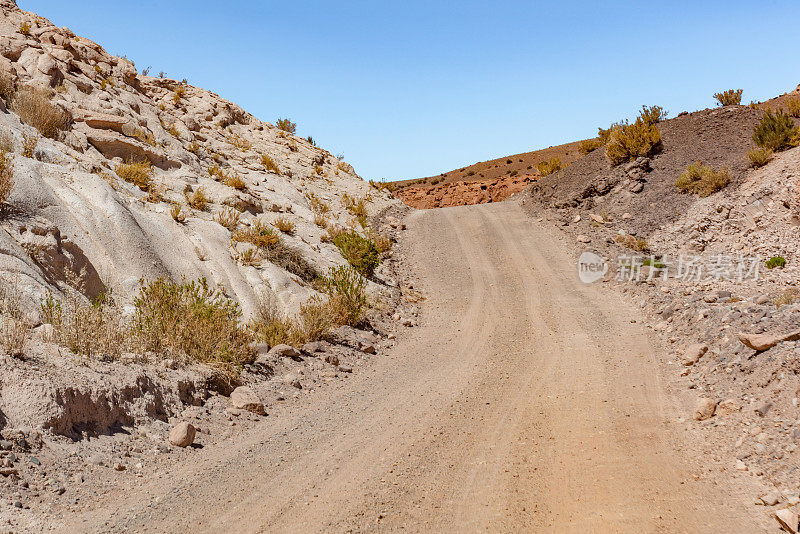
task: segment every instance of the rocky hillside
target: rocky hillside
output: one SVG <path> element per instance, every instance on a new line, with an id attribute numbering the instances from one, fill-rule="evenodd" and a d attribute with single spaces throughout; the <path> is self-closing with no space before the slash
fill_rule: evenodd
<path id="1" fill-rule="evenodd" d="M 235 437 L 235 432 L 256 425 L 273 405 L 352 373 L 355 366 L 391 345 L 393 324 L 414 325 L 413 295 L 403 300 L 390 245 L 403 227 L 391 214 L 402 212 L 402 204 L 389 193 L 366 184 L 348 163 L 296 135 L 291 121 L 264 122 L 215 94 L 180 81 L 140 74 L 130 60 L 109 55 L 101 46 L 35 14 L 21 11 L 12 0 L 0 1 L 0 530 L 37 531 L 48 513 L 80 510 L 89 492 L 131 483 L 167 462 L 191 454 L 193 448 Z"/>
<path id="2" fill-rule="evenodd" d="M 19 10 L 12 1 L 0 2 L 0 70 L 5 77 L 4 101 L 12 108 L 0 114 L 4 142 L 13 154 L 14 181 L 0 235 L 0 274 L 17 282 L 36 310 L 45 293 L 70 280 L 89 297 L 95 297 L 103 286 L 111 287 L 120 298 L 132 295 L 141 280 L 165 276 L 175 280 L 204 278 L 241 304 L 247 314 L 253 310 L 259 292 L 272 291 L 287 309 L 293 310 L 311 295 L 306 283 L 314 273 L 344 262 L 334 244 L 322 242 L 328 226 L 352 224 L 352 201 L 366 199 L 369 215 L 375 215 L 396 203 L 388 193 L 373 189 L 357 176 L 352 166 L 302 138 L 260 120 L 220 96 L 180 81 L 139 74 L 131 61 L 110 55 L 99 45 L 41 17 Z M 260 221 L 271 227 L 280 219 L 291 230 L 279 236 L 299 261 L 276 258 L 242 262 L 248 244 L 231 240 L 233 234 Z M 20 112 L 41 117 L 42 109 L 24 110 L 9 100 L 15 90 L 39 96 L 64 113 L 63 125 L 44 134 L 20 118 Z M 35 144 L 26 157 L 22 156 L 30 142 Z M 145 164 L 128 168 L 125 163 Z"/>
<path id="3" fill-rule="evenodd" d="M 757 106 L 734 105 L 696 112 L 658 123 L 664 148 L 649 156 L 612 166 L 603 147 L 556 174 L 538 181 L 520 196 L 535 220 L 554 219 L 576 243 L 576 256 L 587 250 L 605 259 L 608 270 L 601 283 L 617 286 L 642 307 L 642 319 L 658 334 L 665 345 L 673 375 L 666 378 L 696 399 L 696 410 L 680 422 L 705 436 L 709 469 L 756 477 L 765 487 L 763 494 L 753 496 L 753 503 L 774 512 L 800 504 L 800 487 L 794 474 L 800 466 L 800 428 L 798 422 L 800 327 L 800 148 L 789 144 L 756 164 L 747 155 L 754 147 L 754 131 L 765 115 L 761 108 L 784 109 L 797 91 Z M 679 190 L 679 177 L 697 159 L 717 170 L 727 169 L 727 176 L 701 196 Z"/>
<path id="4" fill-rule="evenodd" d="M 481 162 L 435 176 L 417 179 L 394 182 L 390 185 L 397 196 L 407 205 L 419 209 L 476 204 L 501 201 L 522 190 L 541 175 L 536 165 L 556 158 L 564 167 L 582 157 L 579 141 Z"/>

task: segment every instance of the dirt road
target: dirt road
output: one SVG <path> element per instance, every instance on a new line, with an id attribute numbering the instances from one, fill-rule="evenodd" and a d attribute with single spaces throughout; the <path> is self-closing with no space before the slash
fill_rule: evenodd
<path id="1" fill-rule="evenodd" d="M 419 326 L 402 331 L 395 349 L 339 385 L 316 390 L 301 401 L 273 411 L 255 431 L 233 445 L 205 448 L 177 471 L 106 497 L 98 513 L 73 518 L 68 531 L 293 532 L 390 530 L 426 531 L 629 532 L 758 532 L 760 526 L 743 514 L 742 495 L 733 487 L 695 479 L 696 460 L 686 454 L 675 420 L 687 410 L 663 392 L 655 353 L 632 305 L 605 288 L 580 284 L 575 273 L 574 258 L 550 227 L 539 227 L 513 202 L 416 212 L 408 220 L 406 254 L 418 276 L 418 288 L 427 296 Z"/>

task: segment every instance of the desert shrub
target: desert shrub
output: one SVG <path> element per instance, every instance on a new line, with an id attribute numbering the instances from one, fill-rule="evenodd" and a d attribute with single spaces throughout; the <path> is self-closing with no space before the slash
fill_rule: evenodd
<path id="1" fill-rule="evenodd" d="M 579 143 L 579 150 L 581 154 L 585 155 L 599 148 L 603 144 L 599 138 L 591 139 L 584 140 Z"/>
<path id="2" fill-rule="evenodd" d="M 542 161 L 536 164 L 536 167 L 541 177 L 547 176 L 562 169 L 563 165 L 558 157 L 554 157 L 547 161 Z"/>
<path id="3" fill-rule="evenodd" d="M 757 168 L 766 165 L 773 156 L 773 151 L 767 148 L 759 147 L 748 151 L 747 156 L 752 166 Z"/>
<path id="4" fill-rule="evenodd" d="M 793 304 L 796 302 L 800 301 L 800 289 L 796 288 L 789 288 L 780 296 L 773 300 L 776 306 L 789 305 Z"/>
<path id="5" fill-rule="evenodd" d="M 58 139 L 63 131 L 68 128 L 71 117 L 67 112 L 52 104 L 46 92 L 32 87 L 24 87 L 15 93 L 11 106 L 12 111 L 19 115 L 22 121 L 31 126 L 35 127 L 43 136 L 54 139 Z"/>
<path id="6" fill-rule="evenodd" d="M 179 105 L 182 99 L 186 94 L 186 88 L 182 85 L 178 85 L 175 89 L 173 95 L 173 99 L 172 97 L 173 102 L 176 106 Z"/>
<path id="7" fill-rule="evenodd" d="M 326 203 L 318 197 L 312 192 L 309 192 L 305 195 L 309 202 L 309 205 L 312 211 L 317 214 L 324 214 L 329 212 L 330 208 L 327 203 Z"/>
<path id="8" fill-rule="evenodd" d="M 314 217 L 314 224 L 321 228 L 327 228 L 328 224 L 328 222 L 324 215 L 319 214 L 317 213 Z"/>
<path id="9" fill-rule="evenodd" d="M 256 219 L 252 225 L 244 229 L 239 229 L 233 234 L 232 239 L 237 242 L 246 242 L 263 249 L 270 248 L 277 245 L 279 238 L 273 229 L 265 225 L 260 219 Z"/>
<path id="10" fill-rule="evenodd" d="M 229 142 L 236 148 L 244 152 L 249 151 L 252 147 L 252 143 L 249 141 L 234 133 L 229 137 Z"/>
<path id="11" fill-rule="evenodd" d="M 302 343 L 317 341 L 325 338 L 333 324 L 333 319 L 331 307 L 331 301 L 325 301 L 316 295 L 300 306 L 300 310 L 297 321 L 297 336 Z"/>
<path id="12" fill-rule="evenodd" d="M 10 104 L 16 91 L 16 84 L 12 75 L 8 72 L 4 71 L 0 71 L 0 97 L 4 100 L 6 104 Z"/>
<path id="13" fill-rule="evenodd" d="M 149 161 L 142 161 L 138 162 L 131 159 L 126 163 L 122 163 L 116 166 L 115 171 L 119 178 L 135 185 L 144 191 L 149 191 L 152 185 L 151 179 L 153 172 L 152 166 Z"/>
<path id="14" fill-rule="evenodd" d="M 648 107 L 643 105 L 641 110 L 639 116 L 645 123 L 649 125 L 653 125 L 666 119 L 669 113 L 659 106 L 652 106 Z"/>
<path id="15" fill-rule="evenodd" d="M 320 278 L 317 282 L 318 287 L 329 297 L 329 308 L 332 321 L 336 324 L 355 326 L 360 322 L 367 308 L 366 281 L 354 268 L 347 266 L 339 266 L 330 269 L 327 275 Z"/>
<path id="16" fill-rule="evenodd" d="M 635 236 L 628 234 L 623 235 L 617 235 L 614 240 L 618 243 L 625 247 L 638 252 L 643 252 L 648 250 L 648 244 L 646 240 L 641 238 L 636 238 Z"/>
<path id="17" fill-rule="evenodd" d="M 308 142 L 312 147 L 316 147 L 316 143 L 312 136 L 308 136 L 306 139 Z"/>
<path id="18" fill-rule="evenodd" d="M 209 198 L 205 195 L 205 189 L 202 187 L 198 187 L 191 195 L 187 194 L 186 199 L 189 206 L 194 209 L 201 211 L 205 210 L 209 202 Z"/>
<path id="19" fill-rule="evenodd" d="M 246 184 L 243 180 L 238 173 L 235 172 L 231 175 L 226 176 L 224 183 L 228 186 L 233 188 L 237 190 L 243 190 L 246 188 Z"/>
<path id="20" fill-rule="evenodd" d="M 789 115 L 796 118 L 800 118 L 800 97 L 793 97 L 787 100 L 787 111 Z"/>
<path id="21" fill-rule="evenodd" d="M 23 21 L 25 22 L 21 23 L 18 29 L 19 33 L 26 36 L 30 34 L 31 26 L 31 24 L 27 21 Z"/>
<path id="22" fill-rule="evenodd" d="M 766 266 L 768 269 L 781 268 L 785 267 L 786 261 L 784 257 L 780 256 L 774 256 L 766 260 Z"/>
<path id="23" fill-rule="evenodd" d="M 224 296 L 215 289 L 211 289 L 205 279 L 178 284 L 162 278 L 142 285 L 134 301 L 135 311 L 131 327 L 137 335 L 144 350 L 160 353 L 167 351 L 199 362 L 226 367 L 237 367 L 252 362 L 253 354 L 250 345 L 251 339 L 249 333 L 238 323 L 241 313 L 238 304 Z"/>
<path id="24" fill-rule="evenodd" d="M 638 157 L 649 157 L 660 151 L 662 146 L 660 132 L 655 124 L 649 124 L 639 116 L 634 123 L 630 124 L 626 122 L 612 126 L 606 145 L 606 155 L 614 166 Z"/>
<path id="25" fill-rule="evenodd" d="M 314 168 L 314 172 L 318 175 L 322 175 L 324 171 L 323 167 L 316 165 Z"/>
<path id="26" fill-rule="evenodd" d="M 280 344 L 293 344 L 297 341 L 296 337 L 297 327 L 296 323 L 289 318 L 279 312 L 277 306 L 271 296 L 267 295 L 262 295 L 258 303 L 255 313 L 248 326 L 255 333 L 259 340 L 272 346 Z"/>
<path id="27" fill-rule="evenodd" d="M 367 238 L 373 242 L 380 253 L 382 254 L 391 250 L 392 242 L 390 238 L 373 230 L 369 227 L 365 232 Z"/>
<path id="28" fill-rule="evenodd" d="M 372 275 L 379 262 L 379 257 L 380 253 L 374 242 L 354 231 L 346 231 L 338 234 L 333 240 L 334 245 L 339 249 L 344 259 L 360 274 L 367 277 Z"/>
<path id="29" fill-rule="evenodd" d="M 32 324 L 30 319 L 22 309 L 22 294 L 17 285 L 4 280 L 0 286 L 0 345 L 6 353 L 13 357 L 22 355 L 25 342 L 29 337 Z"/>
<path id="30" fill-rule="evenodd" d="M 342 194 L 342 203 L 346 210 L 354 216 L 362 227 L 365 227 L 367 223 L 367 214 L 368 216 L 367 207 L 368 197 L 353 198 L 346 193 Z"/>
<path id="31" fill-rule="evenodd" d="M 287 118 L 279 118 L 276 122 L 277 128 L 285 132 L 293 134 L 296 132 L 296 123 L 292 122 Z"/>
<path id="32" fill-rule="evenodd" d="M 274 172 L 275 174 L 282 175 L 277 165 L 269 155 L 263 154 L 261 156 L 261 164 L 265 167 L 267 171 Z"/>
<path id="33" fill-rule="evenodd" d="M 757 146 L 775 151 L 779 151 L 800 144 L 800 129 L 794 123 L 791 117 L 781 111 L 774 113 L 767 111 L 755 129 L 753 135 L 753 140 Z"/>
<path id="34" fill-rule="evenodd" d="M 236 259 L 242 264 L 248 266 L 252 266 L 256 267 L 260 265 L 261 259 L 258 248 L 253 247 L 249 247 L 242 251 L 237 254 Z"/>
<path id="35" fill-rule="evenodd" d="M 715 93 L 713 96 L 718 102 L 720 106 L 738 105 L 741 103 L 741 99 L 743 91 L 742 89 L 735 90 L 731 89 L 724 91 L 720 93 Z"/>
<path id="36" fill-rule="evenodd" d="M 35 156 L 35 152 L 38 145 L 39 139 L 39 135 L 30 135 L 26 133 L 23 133 L 22 152 L 23 157 L 33 159 Z"/>
<path id="37" fill-rule="evenodd" d="M 14 168 L 13 158 L 9 155 L 5 149 L 0 149 L 0 205 L 5 204 L 9 197 L 14 185 L 14 179 L 13 166 Z"/>
<path id="38" fill-rule="evenodd" d="M 287 219 L 282 217 L 275 220 L 273 224 L 278 230 L 286 234 L 290 235 L 294 234 L 295 230 L 295 224 Z"/>
<path id="39" fill-rule="evenodd" d="M 234 231 L 239 223 L 241 215 L 237 210 L 231 207 L 226 207 L 219 211 L 218 211 L 213 220 L 229 230 Z"/>
<path id="40" fill-rule="evenodd" d="M 622 126 L 618 123 L 613 123 L 609 128 L 605 129 L 598 127 L 598 139 L 601 145 L 606 145 L 610 137 L 611 133 L 615 126 Z"/>
<path id="41" fill-rule="evenodd" d="M 171 216 L 176 222 L 181 223 L 185 222 L 186 217 L 182 210 L 181 205 L 177 203 L 173 203 L 171 207 L 170 212 Z"/>
<path id="42" fill-rule="evenodd" d="M 685 172 L 680 175 L 674 184 L 684 193 L 695 193 L 702 197 L 708 196 L 724 188 L 730 181 L 729 171 L 726 167 L 716 172 L 711 166 L 704 165 L 700 160 L 688 165 Z"/>
<path id="43" fill-rule="evenodd" d="M 212 166 L 208 168 L 208 173 L 210 178 L 217 180 L 222 177 L 224 173 L 223 172 L 218 164 L 215 162 Z"/>
<path id="44" fill-rule="evenodd" d="M 134 136 L 141 141 L 151 146 L 156 146 L 157 143 L 153 134 L 148 130 L 143 130 L 137 128 L 134 133 Z"/>
<path id="45" fill-rule="evenodd" d="M 76 291 L 70 289 L 63 301 L 56 300 L 51 293 L 41 302 L 42 319 L 53 326 L 54 337 L 52 341 L 65 347 L 76 354 L 88 357 L 100 356 L 118 358 L 129 345 L 121 307 L 115 302 L 110 293 L 104 293 L 89 302 Z"/>

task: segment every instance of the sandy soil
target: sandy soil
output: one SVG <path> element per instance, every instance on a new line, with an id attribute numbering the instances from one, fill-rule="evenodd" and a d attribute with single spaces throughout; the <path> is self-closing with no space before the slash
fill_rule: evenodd
<path id="1" fill-rule="evenodd" d="M 691 409 L 683 397 L 668 393 L 655 348 L 632 305 L 606 288 L 582 285 L 575 276 L 573 254 L 551 226 L 536 227 L 515 202 L 413 212 L 402 245 L 425 297 L 418 327 L 405 330 L 387 355 L 353 374 L 350 379 L 279 407 L 242 439 L 197 450 L 183 465 L 154 479 L 98 497 L 94 509 L 52 525 L 62 532 L 146 531 L 151 532 L 285 532 L 410 530 L 415 531 L 693 532 L 755 532 L 764 529 L 763 518 L 747 516 L 745 480 L 721 481 L 697 474 L 704 462 L 679 420 Z"/>

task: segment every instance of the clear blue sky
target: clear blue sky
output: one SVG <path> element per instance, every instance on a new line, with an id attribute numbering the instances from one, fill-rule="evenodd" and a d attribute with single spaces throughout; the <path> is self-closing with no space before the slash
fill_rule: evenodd
<path id="1" fill-rule="evenodd" d="M 333 153 L 343 153 L 365 179 L 398 179 L 428 176 L 479 161 L 593 136 L 597 127 L 634 114 L 642 104 L 662 104 L 671 114 L 713 106 L 712 93 L 725 88 L 743 88 L 745 102 L 764 99 L 793 89 L 800 81 L 799 1 L 769 1 L 565 2 L 419 1 L 415 0 L 331 1 L 107 1 L 20 0 L 18 4 L 101 44 L 111 53 L 131 57 L 139 69 L 148 67 L 221 94 L 267 122 L 286 115 L 298 123 L 298 135 L 310 136 Z"/>

